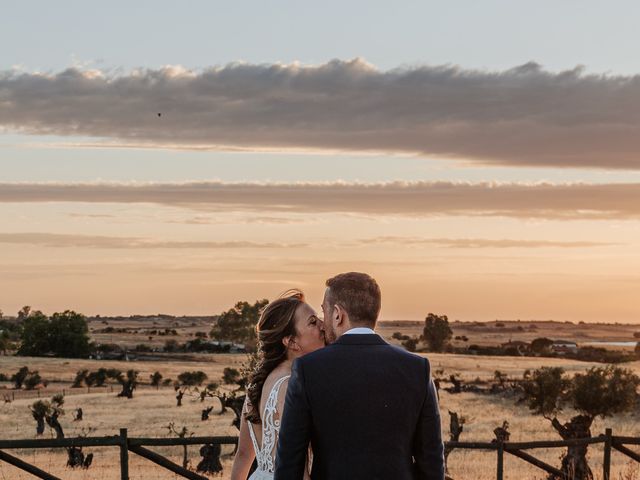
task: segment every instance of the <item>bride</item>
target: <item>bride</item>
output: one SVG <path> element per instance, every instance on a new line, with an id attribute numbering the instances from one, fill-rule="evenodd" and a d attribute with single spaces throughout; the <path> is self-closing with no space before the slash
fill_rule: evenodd
<path id="1" fill-rule="evenodd" d="M 257 328 L 259 362 L 250 379 L 247 398 L 243 409 L 244 415 L 240 430 L 238 448 L 232 469 L 231 480 L 246 480 L 254 459 L 257 459 L 257 470 L 251 475 L 250 480 L 273 480 L 274 465 L 281 417 L 292 364 L 296 358 L 324 347 L 325 341 L 322 322 L 311 307 L 305 302 L 303 293 L 298 290 L 291 290 L 266 306 L 261 315 Z"/>

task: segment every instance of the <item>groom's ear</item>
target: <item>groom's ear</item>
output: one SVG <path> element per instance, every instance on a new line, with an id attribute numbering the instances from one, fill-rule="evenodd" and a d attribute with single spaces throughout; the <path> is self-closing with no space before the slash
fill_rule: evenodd
<path id="1" fill-rule="evenodd" d="M 344 322 L 345 318 L 345 311 L 339 304 L 335 304 L 334 309 L 334 318 L 332 319 L 337 325 L 341 325 Z"/>

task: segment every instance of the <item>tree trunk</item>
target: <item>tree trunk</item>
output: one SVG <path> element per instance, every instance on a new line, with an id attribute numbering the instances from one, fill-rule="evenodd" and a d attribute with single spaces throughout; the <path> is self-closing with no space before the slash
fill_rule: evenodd
<path id="1" fill-rule="evenodd" d="M 588 464 L 587 457 L 588 445 L 581 445 L 577 446 L 569 446 L 565 455 L 563 456 L 561 470 L 569 480 L 593 480 L 593 474 Z M 552 421 L 552 425 L 564 440 L 587 438 L 591 437 L 590 428 L 594 418 L 584 415 L 577 415 L 568 422 L 562 425 L 554 416 Z M 558 476 L 550 475 L 548 480 L 557 480 Z"/>
<path id="2" fill-rule="evenodd" d="M 122 391 L 116 396 L 121 397 L 125 397 L 129 399 L 133 399 L 133 391 L 135 387 L 134 386 L 133 382 L 128 380 L 122 383 Z"/>
<path id="3" fill-rule="evenodd" d="M 188 469 L 188 458 L 187 445 L 183 445 L 183 467 L 184 469 Z"/>
<path id="4" fill-rule="evenodd" d="M 36 430 L 37 436 L 39 436 L 43 434 L 45 429 L 45 421 L 44 416 L 39 416 L 35 419 L 37 423 Z"/>
<path id="5" fill-rule="evenodd" d="M 84 467 L 85 457 L 82 451 L 82 447 L 77 447 L 73 446 L 67 448 L 68 458 L 67 462 L 67 466 L 71 468 Z"/>
<path id="6" fill-rule="evenodd" d="M 213 409 L 213 407 L 209 407 L 207 408 L 202 410 L 201 416 L 201 420 L 204 421 L 208 420 L 209 419 L 209 415 Z"/>
<path id="7" fill-rule="evenodd" d="M 199 452 L 203 459 L 198 464 L 196 468 L 197 472 L 215 474 L 222 472 L 223 468 L 220 461 L 221 449 L 220 445 L 207 444 L 201 447 Z"/>
<path id="8" fill-rule="evenodd" d="M 463 425 L 460 421 L 457 412 L 453 412 L 449 411 L 450 419 L 450 441 L 459 441 L 459 437 L 463 430 Z M 449 476 L 447 463 L 449 454 L 453 451 L 453 448 L 446 446 L 444 452 L 445 466 L 446 480 L 453 480 L 453 478 Z"/>
<path id="9" fill-rule="evenodd" d="M 227 409 L 227 404 L 226 406 L 227 400 L 227 395 L 225 394 L 221 394 L 223 395 L 217 395 L 215 396 L 219 399 L 221 406 L 221 411 L 218 413 L 221 415 L 225 413 Z"/>
<path id="10" fill-rule="evenodd" d="M 50 416 L 46 416 L 45 419 L 47 423 L 56 433 L 56 439 L 60 439 L 64 438 L 64 433 L 61 425 L 58 420 L 59 413 L 56 411 Z"/>

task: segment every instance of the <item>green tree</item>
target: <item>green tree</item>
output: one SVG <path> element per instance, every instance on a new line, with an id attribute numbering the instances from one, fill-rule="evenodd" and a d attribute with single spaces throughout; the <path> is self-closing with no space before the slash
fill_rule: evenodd
<path id="1" fill-rule="evenodd" d="M 157 387 L 155 388 L 159 388 L 159 384 L 160 385 L 163 378 L 163 376 L 158 370 L 151 375 L 150 376 L 151 385 Z"/>
<path id="2" fill-rule="evenodd" d="M 241 377 L 240 371 L 234 368 L 230 367 L 226 367 L 223 371 L 223 377 L 222 379 L 224 383 L 228 385 L 237 384 Z"/>
<path id="3" fill-rule="evenodd" d="M 181 385 L 188 386 L 197 386 L 202 385 L 203 382 L 207 380 L 207 376 L 204 372 L 200 371 L 185 371 L 178 375 L 178 380 Z"/>
<path id="4" fill-rule="evenodd" d="M 79 388 L 83 386 L 83 384 L 90 386 L 87 383 L 87 378 L 89 374 L 89 370 L 88 369 L 84 369 L 82 370 L 77 371 L 76 376 L 73 382 L 72 387 L 73 388 Z"/>
<path id="5" fill-rule="evenodd" d="M 628 411 L 634 408 L 637 396 L 636 390 L 640 382 L 640 378 L 631 371 L 610 365 L 606 367 L 593 367 L 584 373 L 577 374 L 571 379 L 565 377 L 563 369 L 546 367 L 536 370 L 523 383 L 525 397 L 530 409 L 550 420 L 552 426 L 564 440 L 592 437 L 590 429 L 594 419 Z M 562 459 L 561 471 L 568 477 L 577 480 L 593 480 L 593 474 L 587 462 L 588 445 L 570 445 Z M 563 424 L 558 420 L 557 415 L 567 402 L 579 413 Z"/>
<path id="6" fill-rule="evenodd" d="M 108 378 L 107 369 L 103 368 L 99 368 L 98 370 L 93 372 L 89 372 L 86 376 L 84 380 L 87 386 L 92 387 L 90 386 L 103 387 Z"/>
<path id="7" fill-rule="evenodd" d="M 18 355 L 27 356 L 36 356 L 43 355 L 51 351 L 49 333 L 49 322 L 46 316 L 41 311 L 35 311 L 24 317 L 22 325 L 23 325 L 21 336 L 21 344 L 18 350 Z"/>
<path id="8" fill-rule="evenodd" d="M 23 306 L 19 312 L 17 314 L 17 318 L 22 321 L 29 317 L 31 314 L 31 307 L 29 306 Z"/>
<path id="9" fill-rule="evenodd" d="M 11 382 L 13 382 L 16 389 L 21 389 L 24 385 L 27 390 L 31 390 L 41 383 L 46 383 L 39 374 L 39 371 L 30 371 L 28 367 L 23 366 L 13 375 L 11 377 Z"/>
<path id="10" fill-rule="evenodd" d="M 579 373 L 575 375 L 571 392 L 571 401 L 575 409 L 593 419 L 597 417 L 604 418 L 611 415 L 631 410 L 635 405 L 637 388 L 640 383 L 640 378 L 630 370 L 611 365 L 604 367 L 593 367 L 583 374 Z"/>
<path id="11" fill-rule="evenodd" d="M 9 339 L 9 335 L 8 331 L 0 330 L 0 352 L 1 352 L 5 355 L 6 355 L 9 348 L 10 343 Z"/>
<path id="12" fill-rule="evenodd" d="M 562 402 L 567 398 L 571 382 L 564 376 L 565 370 L 560 367 L 543 367 L 524 377 L 524 396 L 527 402 L 529 409 L 545 418 L 550 419 L 562 409 Z"/>
<path id="13" fill-rule="evenodd" d="M 24 383 L 26 390 L 32 390 L 36 388 L 39 384 L 43 383 L 43 380 L 38 371 L 33 371 L 35 372 L 29 372 L 29 374 L 26 378 L 24 382 Z"/>
<path id="14" fill-rule="evenodd" d="M 222 313 L 217 320 L 210 332 L 210 338 L 221 341 L 229 341 L 248 344 L 256 343 L 256 333 L 255 328 L 257 324 L 262 310 L 268 303 L 267 299 L 257 301 L 253 304 L 243 301 L 239 302 L 231 309 Z"/>
<path id="15" fill-rule="evenodd" d="M 451 338 L 453 333 L 449 325 L 448 318 L 446 315 L 439 316 L 432 313 L 429 313 L 425 320 L 425 324 L 422 338 L 427 344 L 430 351 L 437 352 L 442 352 L 448 344 Z"/>
<path id="16" fill-rule="evenodd" d="M 62 357 L 79 358 L 88 356 L 90 349 L 87 322 L 84 315 L 68 310 L 61 313 L 56 313 L 49 319 L 39 311 L 29 311 L 28 315 L 24 317 L 20 347 L 17 355 L 32 356 L 40 356 L 52 353 L 56 356 Z"/>
<path id="17" fill-rule="evenodd" d="M 24 383 L 30 372 L 28 367 L 22 366 L 13 376 L 12 374 L 11 380 L 14 384 L 15 389 L 21 389 Z"/>
<path id="18" fill-rule="evenodd" d="M 126 378 L 123 374 L 119 374 L 117 378 L 118 382 L 121 384 L 122 388 L 121 392 L 116 396 L 121 397 L 125 397 L 129 399 L 133 399 L 133 393 L 137 386 L 138 371 L 131 369 L 126 372 Z"/>
<path id="19" fill-rule="evenodd" d="M 57 357 L 78 358 L 88 357 L 90 350 L 87 321 L 85 316 L 70 310 L 67 310 L 61 313 L 54 313 L 50 320 L 49 328 L 50 348 Z"/>
<path id="20" fill-rule="evenodd" d="M 401 342 L 402 346 L 408 351 L 411 352 L 415 352 L 417 347 L 418 339 L 414 337 L 409 337 L 407 338 Z"/>

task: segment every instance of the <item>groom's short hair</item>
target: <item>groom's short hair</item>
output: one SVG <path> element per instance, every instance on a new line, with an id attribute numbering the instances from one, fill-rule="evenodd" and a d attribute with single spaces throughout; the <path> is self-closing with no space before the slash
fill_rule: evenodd
<path id="1" fill-rule="evenodd" d="M 338 304 L 348 313 L 350 322 L 356 325 L 363 325 L 374 327 L 376 323 L 381 307 L 381 293 L 377 281 L 367 274 L 358 272 L 349 272 L 337 275 L 327 280 L 325 285 L 329 288 L 328 299 L 331 306 Z"/>

